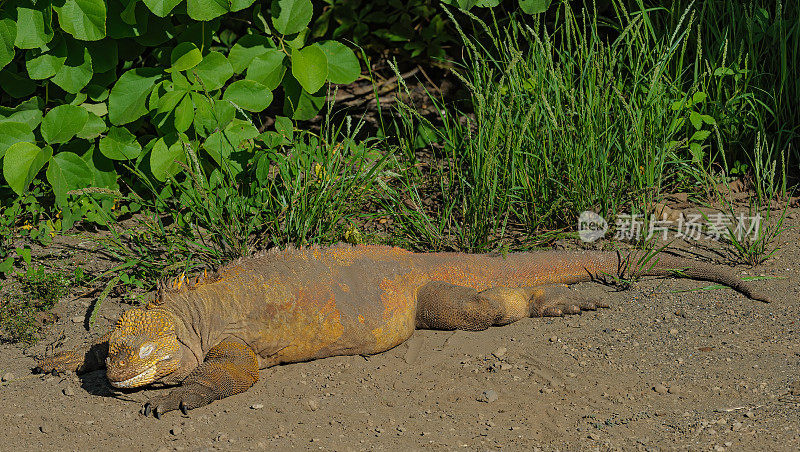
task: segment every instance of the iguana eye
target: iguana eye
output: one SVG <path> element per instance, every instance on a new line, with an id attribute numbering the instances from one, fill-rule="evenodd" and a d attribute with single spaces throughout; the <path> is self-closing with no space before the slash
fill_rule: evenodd
<path id="1" fill-rule="evenodd" d="M 144 359 L 150 355 L 153 352 L 154 348 L 153 344 L 146 344 L 142 346 L 141 347 L 138 354 L 140 359 Z"/>

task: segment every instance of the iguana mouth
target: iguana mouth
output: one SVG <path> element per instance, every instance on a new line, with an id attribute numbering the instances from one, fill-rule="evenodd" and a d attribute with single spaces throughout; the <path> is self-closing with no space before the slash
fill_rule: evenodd
<path id="1" fill-rule="evenodd" d="M 157 371 L 156 366 L 159 362 L 170 358 L 170 355 L 167 355 L 138 374 L 132 377 L 122 381 L 109 381 L 113 386 L 119 388 L 132 388 L 145 385 L 154 381 Z"/>
<path id="2" fill-rule="evenodd" d="M 109 381 L 112 385 L 118 388 L 131 388 L 140 386 L 151 382 L 156 373 L 156 365 L 154 364 L 135 376 L 125 380 L 116 382 L 114 381 Z"/>

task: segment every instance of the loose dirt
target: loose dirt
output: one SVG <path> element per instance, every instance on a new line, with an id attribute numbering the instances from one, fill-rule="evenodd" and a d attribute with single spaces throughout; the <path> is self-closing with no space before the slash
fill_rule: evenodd
<path id="1" fill-rule="evenodd" d="M 60 320 L 46 329 L 43 341 L 30 348 L 0 344 L 0 395 L 3 411 L 0 421 L 0 450 L 257 450 L 316 449 L 325 450 L 461 450 L 514 449 L 533 450 L 800 450 L 800 313 L 799 297 L 800 249 L 797 228 L 779 237 L 780 252 L 757 268 L 738 267 L 743 274 L 781 277 L 759 282 L 775 297 L 772 305 L 752 301 L 729 289 L 685 292 L 708 284 L 686 280 L 644 280 L 623 292 L 591 282 L 576 287 L 602 297 L 612 308 L 563 318 L 527 320 L 482 332 L 417 331 L 410 341 L 383 354 L 367 357 L 338 357 L 262 370 L 260 383 L 246 392 L 190 412 L 188 417 L 172 411 L 158 420 L 141 415 L 142 404 L 164 388 L 115 393 L 106 381 L 103 371 L 63 377 L 32 375 L 36 355 L 62 336 L 65 346 L 79 345 L 91 337 L 83 325 L 90 299 L 64 300 L 53 310 Z M 105 332 L 128 305 L 106 300 L 92 334 Z M 92 265 L 93 255 L 72 246 L 61 262 Z M 792 210 L 789 225 L 798 227 L 800 210 Z"/>

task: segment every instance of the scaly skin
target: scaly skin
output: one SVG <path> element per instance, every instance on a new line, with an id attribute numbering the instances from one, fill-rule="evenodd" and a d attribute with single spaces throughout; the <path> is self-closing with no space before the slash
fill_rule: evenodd
<path id="1" fill-rule="evenodd" d="M 258 370 L 283 363 L 306 361 L 330 356 L 380 353 L 408 340 L 415 329 L 480 330 L 534 316 L 558 316 L 605 307 L 564 286 L 582 281 L 670 274 L 725 284 L 753 299 L 769 302 L 768 297 L 740 279 L 729 269 L 669 256 L 659 256 L 643 267 L 615 253 L 543 251 L 496 256 L 443 253 L 418 254 L 392 247 L 343 245 L 324 248 L 291 249 L 268 252 L 230 264 L 211 278 L 193 283 L 174 282 L 172 288 L 164 290 L 146 307 L 125 311 L 112 332 L 88 351 L 65 351 L 38 363 L 39 372 L 95 370 L 106 363 L 109 382 L 119 388 L 134 388 L 157 382 L 180 385 L 168 394 L 145 404 L 144 415 L 196 408 L 246 390 L 258 380 Z"/>

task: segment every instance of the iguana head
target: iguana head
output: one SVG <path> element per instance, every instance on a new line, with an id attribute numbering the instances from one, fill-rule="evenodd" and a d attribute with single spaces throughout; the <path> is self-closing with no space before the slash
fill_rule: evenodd
<path id="1" fill-rule="evenodd" d="M 143 386 L 154 382 L 178 370 L 180 345 L 177 339 L 174 323 L 169 314 L 161 310 L 136 308 L 126 311 L 119 319 L 109 339 L 108 357 L 106 362 L 108 379 L 113 386 L 120 388 L 131 388 Z"/>

